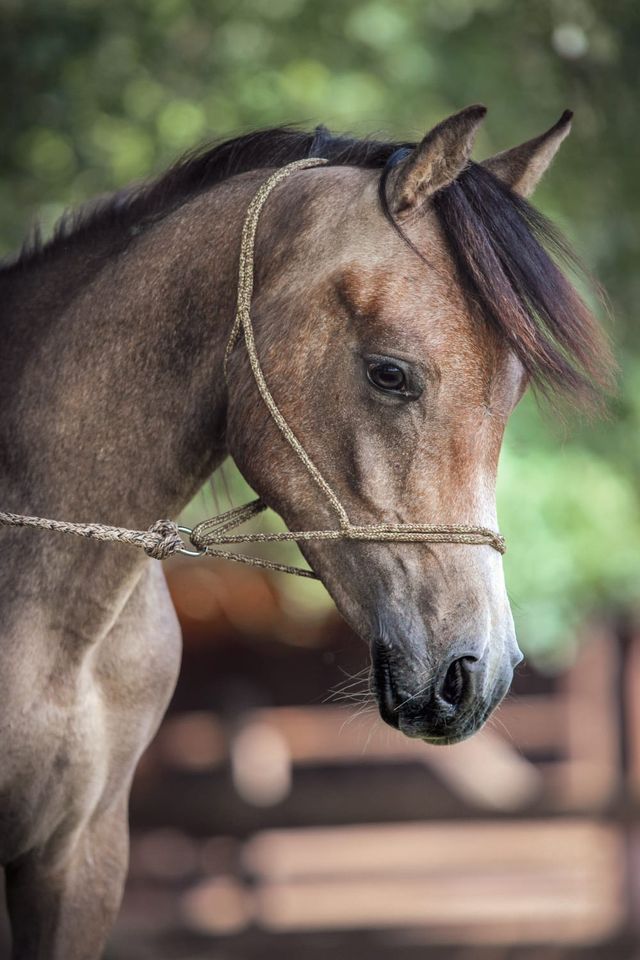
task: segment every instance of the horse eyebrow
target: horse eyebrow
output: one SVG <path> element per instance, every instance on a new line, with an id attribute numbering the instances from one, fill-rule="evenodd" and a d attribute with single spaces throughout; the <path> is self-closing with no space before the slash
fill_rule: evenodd
<path id="1" fill-rule="evenodd" d="M 334 277 L 334 284 L 337 297 L 339 301 L 349 313 L 374 319 L 381 312 L 380 308 L 388 283 L 390 272 L 385 274 L 370 271 L 365 274 L 357 264 L 351 264 L 340 269 Z"/>

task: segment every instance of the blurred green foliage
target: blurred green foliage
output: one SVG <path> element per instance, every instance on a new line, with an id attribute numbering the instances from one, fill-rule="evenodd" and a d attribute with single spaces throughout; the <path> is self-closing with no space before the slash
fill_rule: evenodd
<path id="1" fill-rule="evenodd" d="M 636 604 L 639 594 L 640 350 L 633 308 L 640 284 L 638 219 L 640 194 L 636 169 L 640 135 L 636 114 L 640 28 L 640 6 L 631 0 L 531 0 L 275 0 L 0 0 L 3 95 L 0 200 L 4 252 L 17 246 L 34 215 L 48 228 L 66 206 L 158 171 L 182 151 L 204 139 L 285 122 L 325 123 L 338 130 L 418 138 L 430 124 L 466 104 L 482 100 L 491 110 L 477 147 L 480 157 L 545 130 L 566 106 L 576 110 L 574 131 L 535 200 L 565 230 L 608 291 L 614 316 L 613 333 L 621 366 L 621 389 L 606 423 L 564 429 L 525 400 L 512 420 L 501 467 L 499 497 L 502 527 L 508 539 L 507 574 L 521 639 L 529 652 L 568 651 L 580 621 L 593 609 L 615 609 Z M 310 589 L 293 580 L 295 591 Z"/>

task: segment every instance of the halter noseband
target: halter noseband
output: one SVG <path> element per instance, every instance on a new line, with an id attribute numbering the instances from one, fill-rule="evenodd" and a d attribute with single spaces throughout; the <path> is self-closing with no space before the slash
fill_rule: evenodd
<path id="1" fill-rule="evenodd" d="M 415 524 L 381 524 L 353 525 L 338 496 L 300 443 L 278 407 L 268 387 L 258 358 L 251 315 L 256 233 L 260 214 L 267 199 L 277 185 L 297 170 L 327 164 L 327 159 L 309 158 L 293 162 L 279 169 L 263 183 L 255 194 L 247 210 L 241 240 L 236 314 L 225 352 L 224 361 L 225 379 L 231 352 L 241 336 L 244 341 L 252 373 L 262 399 L 279 430 L 322 492 L 335 512 L 339 525 L 337 529 L 303 531 L 268 534 L 231 534 L 227 532 L 265 509 L 265 505 L 258 499 L 220 516 L 200 523 L 191 531 L 190 538 L 194 547 L 207 553 L 307 577 L 316 577 L 313 572 L 296 567 L 232 553 L 215 548 L 232 544 L 292 541 L 301 542 L 318 541 L 403 542 L 457 543 L 490 546 L 502 554 L 507 550 L 503 537 L 491 529 L 462 524 L 450 525 Z"/>

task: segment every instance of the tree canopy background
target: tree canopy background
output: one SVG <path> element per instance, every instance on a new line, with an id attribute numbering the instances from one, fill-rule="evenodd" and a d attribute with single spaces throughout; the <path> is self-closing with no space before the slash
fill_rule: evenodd
<path id="1" fill-rule="evenodd" d="M 475 152 L 479 158 L 542 132 L 569 106 L 575 111 L 574 129 L 534 200 L 560 226 L 609 293 L 612 333 L 621 370 L 619 395 L 611 401 L 608 420 L 594 424 L 560 423 L 527 397 L 511 420 L 499 475 L 499 512 L 510 549 L 504 561 L 521 641 L 530 654 L 563 656 L 571 651 L 579 622 L 595 610 L 615 611 L 636 607 L 640 593 L 640 339 L 633 309 L 640 288 L 638 214 L 640 191 L 637 174 L 640 128 L 636 121 L 640 40 L 640 6 L 630 0 L 531 0 L 402 0 L 169 0 L 0 0 L 0 52 L 4 84 L 0 162 L 1 254 L 17 248 L 34 219 L 47 231 L 66 207 L 159 171 L 179 154 L 202 141 L 279 123 L 327 124 L 332 130 L 418 139 L 430 125 L 470 102 L 484 102 L 490 109 Z"/>

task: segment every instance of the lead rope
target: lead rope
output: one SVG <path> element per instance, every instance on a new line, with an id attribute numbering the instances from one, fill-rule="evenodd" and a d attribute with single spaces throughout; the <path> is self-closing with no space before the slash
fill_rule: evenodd
<path id="1" fill-rule="evenodd" d="M 324 494 L 337 516 L 340 527 L 336 529 L 273 533 L 238 534 L 230 532 L 267 508 L 259 499 L 200 523 L 192 529 L 181 526 L 170 520 L 159 520 L 146 531 L 96 524 L 82 524 L 0 512 L 0 525 L 46 529 L 106 542 L 122 542 L 142 549 L 152 558 L 162 560 L 179 553 L 191 556 L 208 555 L 317 580 L 314 571 L 226 550 L 225 546 L 255 543 L 329 541 L 454 543 L 490 546 L 502 555 L 506 549 L 504 537 L 488 528 L 469 525 L 387 524 L 353 525 L 338 496 L 323 476 L 287 423 L 268 388 L 257 354 L 250 311 L 253 291 L 255 239 L 260 213 L 271 192 L 279 183 L 297 170 L 327 164 L 327 159 L 309 158 L 293 162 L 279 169 L 264 181 L 254 196 L 247 210 L 241 238 L 236 314 L 224 356 L 224 372 L 227 379 L 230 354 L 242 334 L 252 373 L 261 396 L 279 430 Z M 188 536 L 188 544 L 182 539 L 181 534 Z"/>

